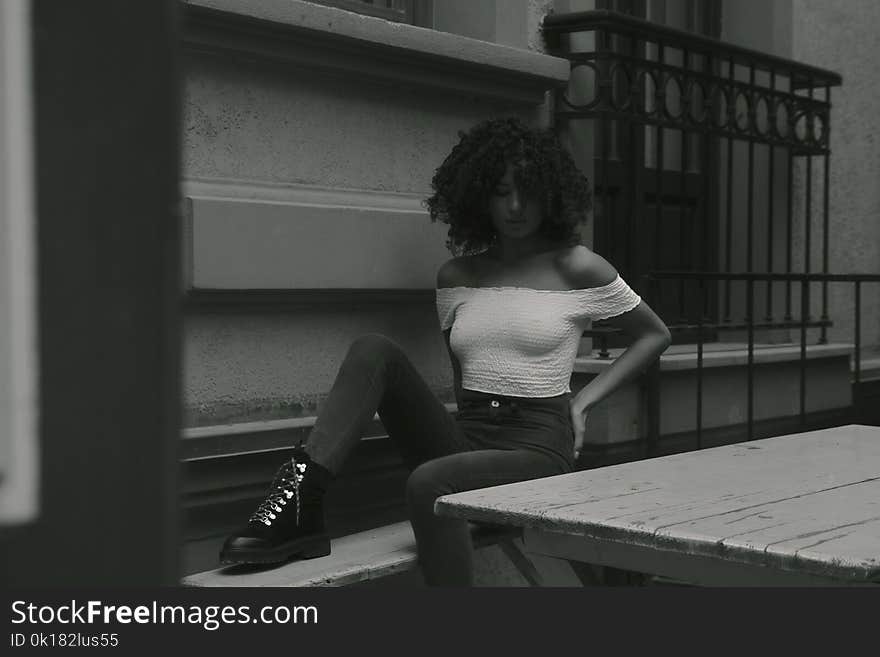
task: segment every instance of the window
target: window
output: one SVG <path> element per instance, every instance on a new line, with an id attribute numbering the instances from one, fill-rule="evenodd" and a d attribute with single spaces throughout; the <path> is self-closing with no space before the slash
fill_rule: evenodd
<path id="1" fill-rule="evenodd" d="M 362 14 L 384 18 L 390 21 L 405 23 L 425 27 L 432 27 L 433 0 L 308 0 L 310 1 Z"/>

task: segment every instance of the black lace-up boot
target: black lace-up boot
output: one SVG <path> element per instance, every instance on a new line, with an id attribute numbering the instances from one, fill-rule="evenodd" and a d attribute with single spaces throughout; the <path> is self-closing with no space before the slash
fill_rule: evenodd
<path id="1" fill-rule="evenodd" d="M 247 563 L 275 563 L 285 561 L 292 557 L 312 558 L 330 554 L 330 540 L 325 532 L 322 499 L 333 475 L 321 465 L 313 462 L 301 445 L 294 449 L 294 455 L 280 467 L 273 480 L 269 494 L 252 515 L 246 526 L 227 538 L 221 550 L 220 561 L 224 564 Z"/>

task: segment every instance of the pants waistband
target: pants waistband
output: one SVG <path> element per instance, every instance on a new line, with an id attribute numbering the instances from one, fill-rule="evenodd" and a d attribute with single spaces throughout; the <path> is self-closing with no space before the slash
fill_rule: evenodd
<path id="1" fill-rule="evenodd" d="M 462 389 L 462 408 L 486 407 L 493 408 L 509 408 L 513 413 L 518 413 L 520 409 L 549 409 L 556 410 L 567 407 L 569 403 L 570 393 L 563 393 L 557 396 L 542 398 L 520 397 Z"/>

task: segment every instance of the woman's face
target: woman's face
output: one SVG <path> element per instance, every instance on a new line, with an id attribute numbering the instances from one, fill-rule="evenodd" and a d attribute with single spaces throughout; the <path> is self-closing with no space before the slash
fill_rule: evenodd
<path id="1" fill-rule="evenodd" d="M 537 196 L 525 196 L 517 188 L 514 181 L 514 168 L 512 163 L 508 163 L 504 176 L 498 182 L 489 199 L 489 210 L 493 225 L 499 235 L 511 238 L 525 238 L 537 233 L 543 219 L 540 200 Z"/>

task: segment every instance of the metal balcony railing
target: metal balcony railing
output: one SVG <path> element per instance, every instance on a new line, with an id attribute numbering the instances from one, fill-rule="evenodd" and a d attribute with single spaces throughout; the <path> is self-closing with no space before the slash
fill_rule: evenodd
<path id="1" fill-rule="evenodd" d="M 710 284 L 742 285 L 747 301 L 742 320 L 736 321 L 711 322 L 705 313 L 697 315 L 697 322 L 692 326 L 680 326 L 679 329 L 691 329 L 696 339 L 694 430 L 689 448 L 701 449 L 705 447 L 703 422 L 705 378 L 704 350 L 705 338 L 717 328 L 744 328 L 747 338 L 746 391 L 746 420 L 741 439 L 747 441 L 777 435 L 779 431 L 756 428 L 755 411 L 756 330 L 769 327 L 778 328 L 782 326 L 797 330 L 797 339 L 793 340 L 799 347 L 798 413 L 793 422 L 784 423 L 785 432 L 811 430 L 839 424 L 860 421 L 858 414 L 868 414 L 863 401 L 859 397 L 862 393 L 863 318 L 863 298 L 866 285 L 876 299 L 880 286 L 880 273 L 865 274 L 745 273 L 663 271 L 645 276 L 646 300 L 652 307 L 656 305 L 662 281 L 684 285 L 689 294 L 707 309 Z M 852 300 L 852 406 L 835 414 L 838 419 L 829 424 L 823 419 L 811 418 L 807 408 L 807 350 L 811 342 L 809 331 L 823 330 L 831 323 L 827 320 L 810 318 L 811 290 L 821 284 L 823 291 L 830 285 L 837 285 L 837 296 L 849 295 Z M 640 379 L 645 403 L 646 435 L 636 452 L 643 457 L 659 454 L 661 440 L 660 361 L 652 364 Z M 756 318 L 754 290 L 758 284 L 796 286 L 797 296 L 794 312 L 783 321 L 769 321 Z M 610 359 L 607 342 L 610 335 L 619 333 L 618 329 L 607 326 L 587 331 L 599 342 L 598 357 Z"/>
<path id="2" fill-rule="evenodd" d="M 549 52 L 571 62 L 570 85 L 556 95 L 554 113 L 557 131 L 565 138 L 579 162 L 591 167 L 595 194 L 594 249 L 612 261 L 668 325 L 677 341 L 696 344 L 695 448 L 703 447 L 703 344 L 742 332 L 748 346 L 747 414 L 742 439 L 755 439 L 754 390 L 756 332 L 791 334 L 786 341 L 800 344 L 800 409 L 795 424 L 805 431 L 809 420 L 806 405 L 806 351 L 809 340 L 827 343 L 829 284 L 845 284 L 853 294 L 855 358 L 853 384 L 859 385 L 863 285 L 880 283 L 880 274 L 829 274 L 829 185 L 832 88 L 842 83 L 840 74 L 611 11 L 593 11 L 545 17 L 543 29 Z M 643 379 L 648 427 L 643 456 L 656 453 L 660 436 L 659 363 L 654 364 Z M 601 359 L 609 357 L 608 345 L 621 346 L 620 331 L 600 322 L 584 334 L 595 338 Z M 811 315 L 811 294 L 818 285 L 819 310 Z"/>
<path id="3" fill-rule="evenodd" d="M 747 299 L 743 324 L 747 333 L 747 350 L 748 356 L 746 398 L 746 440 L 756 439 L 754 413 L 754 375 L 755 329 L 768 326 L 778 327 L 780 322 L 756 321 L 754 309 L 754 291 L 756 283 L 765 282 L 768 287 L 781 283 L 790 288 L 793 283 L 799 287 L 799 300 L 794 318 L 789 312 L 785 324 L 798 328 L 799 360 L 799 409 L 797 426 L 800 431 L 808 430 L 806 402 L 806 372 L 808 337 L 808 328 L 819 328 L 823 333 L 830 322 L 824 319 L 810 320 L 811 285 L 820 284 L 824 293 L 830 283 L 851 287 L 853 302 L 853 390 L 856 395 L 861 381 L 862 325 L 862 295 L 865 284 L 875 284 L 872 289 L 879 290 L 880 274 L 760 273 L 681 272 L 665 271 L 651 274 L 649 286 L 651 296 L 656 295 L 662 280 L 678 281 L 696 288 L 693 294 L 701 303 L 706 304 L 708 284 L 713 281 L 722 281 L 728 285 L 737 282 L 744 284 Z M 695 445 L 698 450 L 703 447 L 703 424 L 702 420 L 704 375 L 703 358 L 704 334 L 719 326 L 699 320 L 695 327 L 697 338 Z M 654 364 L 647 375 L 648 431 L 646 450 L 649 455 L 655 450 L 660 438 L 659 364 Z"/>
<path id="4" fill-rule="evenodd" d="M 633 281 L 660 270 L 810 273 L 820 258 L 819 272 L 828 273 L 830 132 L 831 88 L 842 83 L 839 74 L 608 10 L 546 16 L 543 28 L 549 51 L 571 61 L 571 85 L 558 93 L 555 115 L 559 132 L 572 134 L 588 126 L 587 152 L 579 156 L 593 162 L 596 203 L 594 246 Z M 657 310 L 675 332 L 695 324 L 697 307 L 685 296 L 682 280 L 679 293 Z M 780 329 L 791 316 L 791 281 L 785 285 L 785 310 L 774 304 L 773 287 L 767 284 L 762 298 L 769 324 L 781 313 Z M 728 279 L 714 297 L 711 312 L 729 323 L 734 304 L 744 305 L 746 299 L 734 297 Z M 827 321 L 827 284 L 823 282 L 822 319 Z M 796 230 L 801 237 L 802 253 L 794 253 Z M 814 206 L 821 205 L 819 227 Z M 818 239 L 822 254 L 813 253 Z"/>

